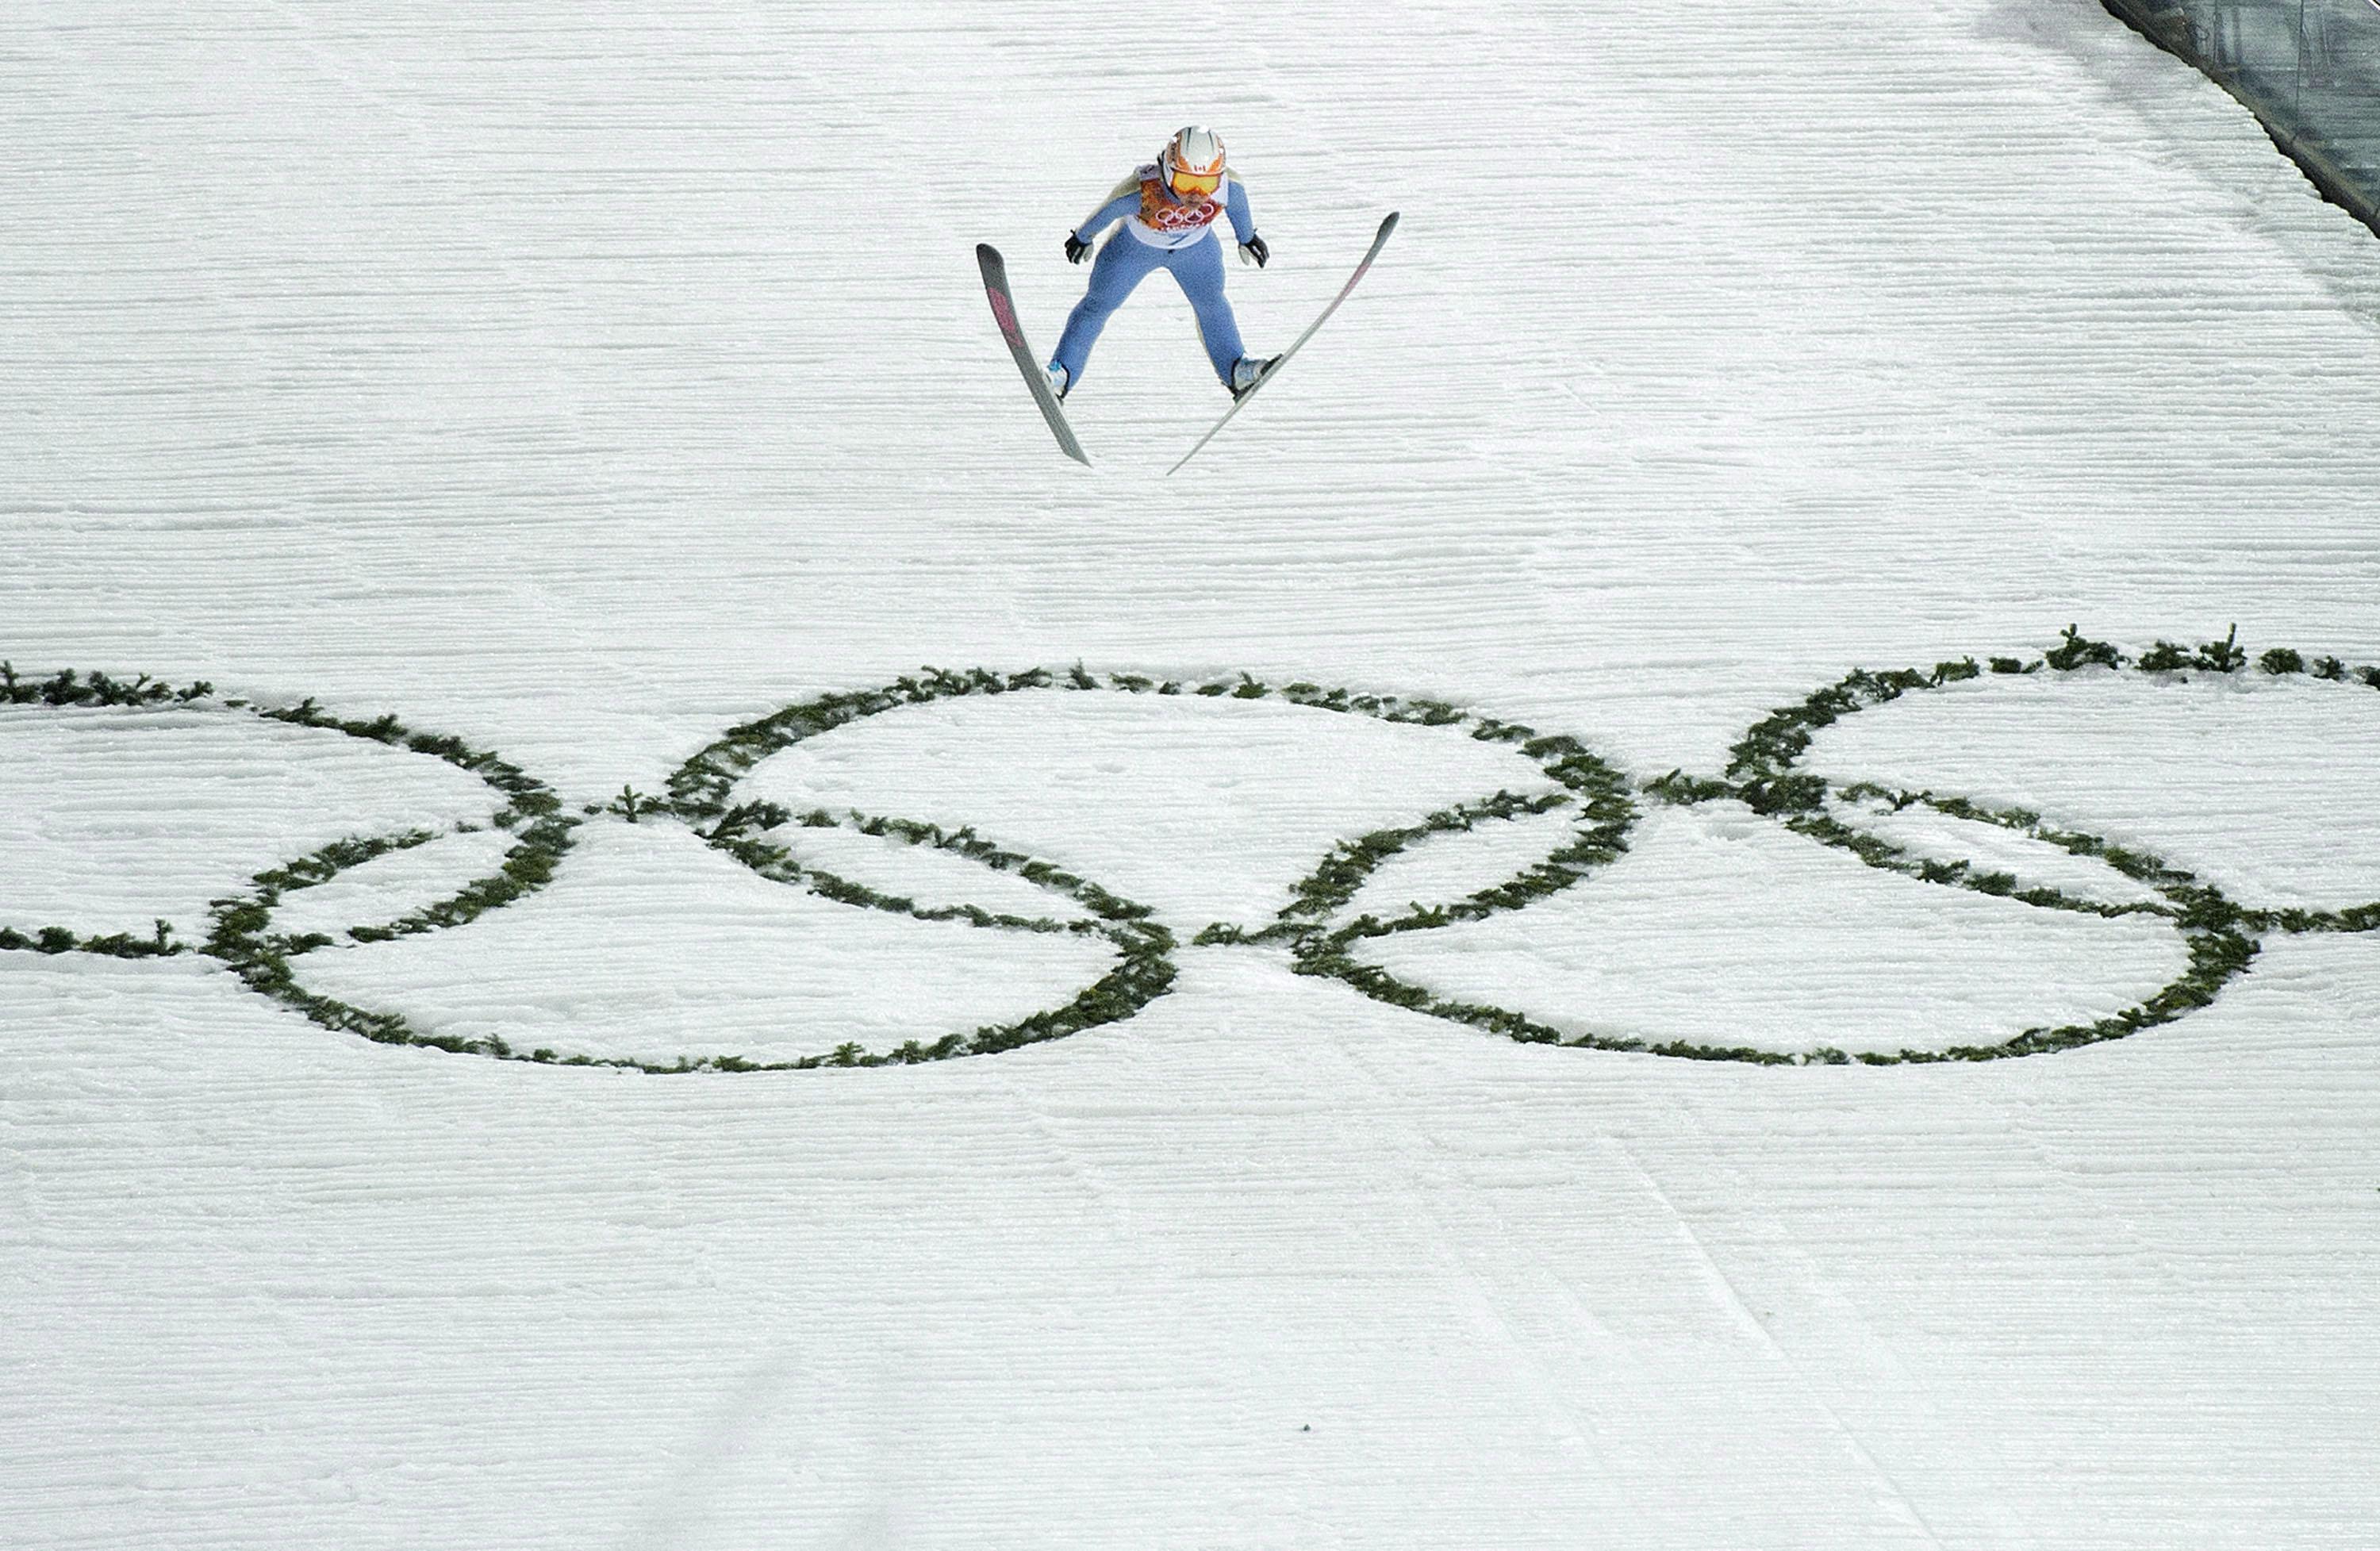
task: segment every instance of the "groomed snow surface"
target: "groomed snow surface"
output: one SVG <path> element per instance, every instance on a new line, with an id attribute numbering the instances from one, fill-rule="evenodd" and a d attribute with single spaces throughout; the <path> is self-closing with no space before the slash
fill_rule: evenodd
<path id="1" fill-rule="evenodd" d="M 1120 962 L 1085 898 L 869 825 L 933 823 L 1087 878 L 1172 934 L 1173 987 L 1132 1017 L 1007 1053 L 917 1065 L 672 1075 L 373 1044 L 253 992 L 213 958 L 0 950 L 0 1543 L 12 1547 L 2368 1547 L 2380 1515 L 2379 934 L 2269 927 L 2210 1005 L 2119 1040 L 1986 1063 L 1793 1064 L 1814 1051 L 1922 1055 L 2122 1016 L 2195 971 L 2169 896 L 2095 855 L 1886 793 L 1961 798 L 2187 870 L 2244 909 L 2309 921 L 2380 900 L 2380 690 L 2295 673 L 1992 672 L 1842 716 L 1801 757 L 1839 818 L 1999 892 L 1879 870 L 1734 798 L 1664 803 L 1644 782 L 1720 776 L 1747 728 L 1849 673 L 2042 655 L 2069 622 L 2137 657 L 2162 639 L 2380 665 L 2380 248 L 2312 192 L 2235 103 L 2082 0 L 1513 7 L 160 4 L 128 0 L 0 17 L 0 656 L 28 681 L 76 668 L 215 690 L 149 707 L 0 704 L 0 930 L 198 945 L 263 873 L 350 840 L 407 840 L 274 907 L 302 986 L 432 1036 L 645 1064 L 892 1050 L 1062 1009 Z M 1275 258 L 1228 280 L 1252 348 L 1284 345 L 1337 288 L 1381 212 L 1404 213 L 1379 267 L 1287 376 L 1175 480 L 1159 477 L 1224 403 L 1163 280 L 1118 315 L 1068 407 L 1096 467 L 1058 456 L 991 330 L 967 248 L 998 244 L 1044 350 L 1082 284 L 1058 238 L 1186 119 L 1225 134 Z M 1483 899 L 1581 832 L 1581 794 L 1478 717 L 1577 738 L 1633 792 L 1626 853 L 1569 889 L 1469 920 L 1351 940 L 1354 963 L 1572 1037 L 1739 1048 L 1786 1065 L 1524 1043 L 1300 974 L 1271 925 L 1336 848 L 1496 796 L 1565 804 L 1414 840 L 1320 926 Z M 911 909 L 867 909 L 770 878 L 637 801 L 737 725 L 929 665 L 1050 682 L 881 709 L 734 771 L 758 838 Z M 462 927 L 385 933 L 498 872 L 525 825 L 487 781 L 431 752 L 255 714 L 306 700 L 511 760 L 580 820 L 552 882 Z M 1463 722 L 1297 704 L 1338 689 L 1460 707 Z M 957 904 L 1044 922 L 1038 931 L 922 917 Z"/>

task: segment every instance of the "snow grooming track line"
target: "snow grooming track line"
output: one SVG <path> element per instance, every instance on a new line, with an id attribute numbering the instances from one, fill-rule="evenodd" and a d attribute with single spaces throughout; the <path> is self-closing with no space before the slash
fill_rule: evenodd
<path id="1" fill-rule="evenodd" d="M 1270 382 L 1341 306 L 1369 270 L 1400 221 L 1400 212 L 1390 212 L 1381 222 L 1369 248 L 1346 283 L 1324 309 L 1255 385 L 1237 398 L 1218 421 L 1167 472 L 1168 478 L 1179 470 L 1226 426 L 1235 415 Z"/>

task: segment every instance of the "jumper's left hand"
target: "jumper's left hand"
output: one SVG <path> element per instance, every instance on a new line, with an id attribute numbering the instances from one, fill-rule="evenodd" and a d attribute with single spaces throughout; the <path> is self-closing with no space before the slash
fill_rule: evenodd
<path id="1" fill-rule="evenodd" d="M 1261 268 L 1269 262 L 1269 247 L 1260 235 L 1253 235 L 1238 247 L 1243 264 L 1252 261 Z"/>

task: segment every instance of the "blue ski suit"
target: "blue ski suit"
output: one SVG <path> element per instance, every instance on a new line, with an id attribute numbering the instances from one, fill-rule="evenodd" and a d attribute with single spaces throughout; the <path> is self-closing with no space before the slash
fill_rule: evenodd
<path id="1" fill-rule="evenodd" d="M 1087 242 L 1117 220 L 1124 221 L 1124 230 L 1099 248 L 1084 299 L 1073 309 L 1050 363 L 1066 369 L 1069 389 L 1080 382 L 1089 353 L 1108 320 L 1144 279 L 1160 268 L 1170 271 L 1190 302 L 1212 368 L 1228 387 L 1232 367 L 1246 353 L 1232 309 L 1223 296 L 1222 248 L 1212 228 L 1218 218 L 1226 215 L 1240 243 L 1254 236 L 1254 224 L 1245 188 L 1227 169 L 1216 195 L 1182 198 L 1166 186 L 1157 164 L 1137 168 L 1074 235 Z"/>

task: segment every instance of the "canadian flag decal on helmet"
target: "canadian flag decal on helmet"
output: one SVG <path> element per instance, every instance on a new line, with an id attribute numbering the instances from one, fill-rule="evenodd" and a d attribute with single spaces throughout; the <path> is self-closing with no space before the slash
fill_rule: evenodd
<path id="1" fill-rule="evenodd" d="M 1160 161 L 1167 184 L 1178 191 L 1212 192 L 1219 184 L 1224 169 L 1225 149 L 1220 136 L 1205 127 L 1186 126 L 1175 133 Z"/>

